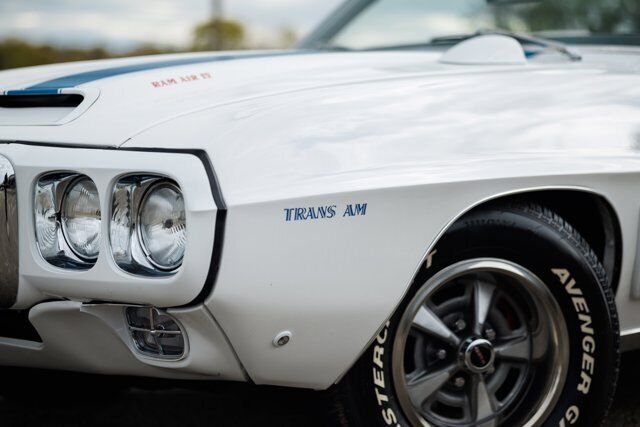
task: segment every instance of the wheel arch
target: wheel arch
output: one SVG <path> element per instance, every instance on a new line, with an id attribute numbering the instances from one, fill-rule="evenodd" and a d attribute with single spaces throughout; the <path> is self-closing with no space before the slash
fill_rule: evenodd
<path id="1" fill-rule="evenodd" d="M 497 205 L 513 202 L 527 202 L 540 204 L 550 209 L 561 216 L 579 232 L 600 259 L 607 272 L 607 279 L 615 294 L 618 288 L 622 259 L 622 233 L 618 215 L 612 203 L 602 194 L 592 189 L 584 187 L 562 186 L 544 187 L 524 188 L 496 194 L 477 201 L 461 211 L 452 218 L 429 245 L 418 265 L 411 281 L 412 286 L 408 287 L 391 312 L 389 318 L 393 315 L 402 304 L 410 293 L 417 275 L 422 267 L 427 263 L 437 245 L 452 227 L 460 221 L 467 215 Z M 355 360 L 359 360 L 386 325 L 386 318 Z M 339 382 L 349 369 L 347 369 L 335 382 Z"/>
<path id="2" fill-rule="evenodd" d="M 605 197 L 592 190 L 577 188 L 537 188 L 532 190 L 516 191 L 487 198 L 463 210 L 447 223 L 432 241 L 420 265 L 421 272 L 413 280 L 411 288 L 420 291 L 431 286 L 431 280 L 439 280 L 439 274 L 467 260 L 478 261 L 490 251 L 499 259 L 522 261 L 540 275 L 539 283 L 542 288 L 550 288 L 556 293 L 555 300 L 563 301 L 565 314 L 559 317 L 562 324 L 570 323 L 567 314 L 574 315 L 571 296 L 567 297 L 563 289 L 551 285 L 556 279 L 555 260 L 561 259 L 560 264 L 567 262 L 567 270 L 581 275 L 577 282 L 589 283 L 588 292 L 598 304 L 599 319 L 609 332 L 607 339 L 600 348 L 606 349 L 604 366 L 611 367 L 609 375 L 600 376 L 607 385 L 606 395 L 598 396 L 592 403 L 609 402 L 615 387 L 614 379 L 617 374 L 618 323 L 611 290 L 604 282 L 614 279 L 614 273 L 606 277 L 599 262 L 585 245 L 589 244 L 613 265 L 612 271 L 620 264 L 621 241 L 619 220 L 613 204 Z M 405 318 L 407 312 L 412 317 L 416 306 L 424 308 L 425 294 L 407 295 L 396 312 L 379 333 L 377 341 L 367 354 L 370 358 L 362 358 L 357 367 L 366 375 L 365 368 L 374 368 L 373 386 L 386 390 L 385 395 L 393 395 L 393 389 L 376 380 L 376 366 L 383 370 L 383 366 L 376 361 L 389 352 L 388 342 L 395 343 L 394 332 L 403 325 L 419 324 L 438 335 L 438 322 L 428 326 L 429 320 L 416 321 L 414 317 Z M 435 304 L 446 313 L 440 313 L 440 322 L 454 322 L 456 317 L 443 318 L 447 313 L 441 301 Z M 581 338 L 573 339 L 573 351 L 581 352 Z M 600 409 L 590 409 L 598 419 L 607 409 L 605 405 Z M 405 364 L 403 353 L 393 351 L 395 360 Z M 461 292 L 446 292 L 445 298 L 459 298 Z M 521 243 L 529 240 L 530 236 L 539 236 L 539 241 L 531 240 L 532 248 Z M 579 322 L 573 322 L 572 327 L 579 332 L 583 329 Z M 478 311 L 465 305 L 453 309 Z M 565 408 L 561 407 L 554 417 L 563 416 Z M 487 243 L 497 236 L 503 236 L 494 243 Z M 558 243 L 566 240 L 571 244 L 552 244 L 554 240 Z M 576 232 L 584 233 L 583 240 L 576 236 Z M 547 249 L 551 254 L 539 258 Z M 562 219 L 555 217 L 554 212 L 563 215 Z M 597 282 L 602 285 L 603 292 L 599 292 Z M 396 405 L 395 410 L 408 413 Z M 394 374 L 406 372 L 402 368 Z M 590 271 L 598 273 L 591 278 Z M 386 364 L 394 361 L 387 357 Z M 573 404 L 571 399 L 563 405 Z M 575 226 L 567 224 L 572 219 Z M 394 378 L 387 372 L 387 378 Z M 432 314 L 433 320 L 439 316 Z M 442 331 L 452 331 L 446 327 Z M 605 387 L 595 387 L 601 391 Z M 439 256 L 434 249 L 441 251 Z M 486 214 L 483 220 L 480 214 Z M 389 330 L 391 339 L 387 339 Z"/>
<path id="3" fill-rule="evenodd" d="M 536 203 L 546 207 L 562 217 L 578 231 L 598 257 L 607 271 L 607 280 L 612 289 L 617 293 L 622 259 L 622 233 L 618 216 L 613 206 L 606 197 L 590 189 L 575 187 L 561 187 L 557 188 L 529 189 L 502 194 L 483 200 L 469 207 L 448 224 L 431 246 L 435 247 L 437 243 L 453 226 L 467 215 L 497 205 L 515 202 L 523 202 Z"/>

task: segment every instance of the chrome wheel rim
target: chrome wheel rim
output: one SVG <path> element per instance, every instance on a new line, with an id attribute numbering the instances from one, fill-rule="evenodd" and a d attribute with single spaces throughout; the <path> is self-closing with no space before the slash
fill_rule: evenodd
<path id="1" fill-rule="evenodd" d="M 557 401 L 563 388 L 569 361 L 568 333 L 562 312 L 550 291 L 538 277 L 523 267 L 505 260 L 484 258 L 459 262 L 437 273 L 422 286 L 407 306 L 399 323 L 393 346 L 392 359 L 393 380 L 399 403 L 411 423 L 416 426 L 492 426 L 521 424 L 527 426 L 537 426 L 544 422 Z"/>

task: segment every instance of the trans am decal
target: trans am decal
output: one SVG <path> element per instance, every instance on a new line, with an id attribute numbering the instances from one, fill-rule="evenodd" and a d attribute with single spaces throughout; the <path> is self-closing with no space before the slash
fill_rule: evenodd
<path id="1" fill-rule="evenodd" d="M 303 221 L 329 219 L 344 217 L 352 217 L 365 216 L 367 213 L 367 203 L 360 203 L 356 204 L 348 204 L 344 206 L 332 205 L 313 207 L 284 208 L 285 221 Z"/>

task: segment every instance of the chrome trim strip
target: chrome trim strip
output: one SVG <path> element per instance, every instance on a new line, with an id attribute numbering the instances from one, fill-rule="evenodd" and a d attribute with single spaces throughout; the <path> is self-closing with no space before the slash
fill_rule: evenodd
<path id="1" fill-rule="evenodd" d="M 14 168 L 6 157 L 0 155 L 0 268 L 0 308 L 10 308 L 15 304 L 17 297 L 19 280 L 18 263 L 18 221 L 17 194 Z"/>

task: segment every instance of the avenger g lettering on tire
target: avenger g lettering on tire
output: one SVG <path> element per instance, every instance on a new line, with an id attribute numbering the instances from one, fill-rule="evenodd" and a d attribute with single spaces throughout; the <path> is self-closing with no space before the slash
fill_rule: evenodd
<path id="1" fill-rule="evenodd" d="M 617 377 L 619 360 L 619 340 L 618 321 L 611 290 L 607 283 L 604 269 L 584 240 L 561 217 L 538 205 L 517 204 L 506 206 L 494 205 L 467 214 L 451 227 L 427 258 L 408 295 L 374 341 L 371 347 L 340 385 L 339 402 L 341 424 L 357 426 L 542 426 L 598 425 L 604 417 L 611 401 Z"/>

